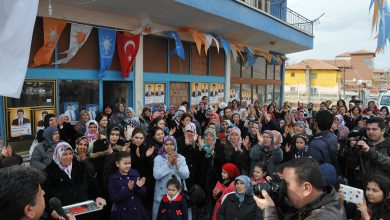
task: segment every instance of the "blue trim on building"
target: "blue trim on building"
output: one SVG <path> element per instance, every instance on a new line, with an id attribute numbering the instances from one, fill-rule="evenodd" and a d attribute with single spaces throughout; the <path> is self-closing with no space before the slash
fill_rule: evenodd
<path id="1" fill-rule="evenodd" d="M 313 37 L 306 34 L 293 28 L 277 19 L 262 13 L 240 4 L 233 0 L 214 0 L 210 1 L 188 0 L 177 0 L 175 1 L 198 9 L 207 13 L 213 14 L 233 21 L 253 28 L 294 43 L 302 46 L 308 49 L 313 49 Z"/>
<path id="2" fill-rule="evenodd" d="M 225 77 L 219 76 L 198 75 L 180 74 L 170 74 L 158 73 L 146 72 L 143 77 L 144 81 L 144 83 L 156 83 L 177 82 L 204 82 L 208 83 L 209 82 L 224 83 L 225 81 Z"/>

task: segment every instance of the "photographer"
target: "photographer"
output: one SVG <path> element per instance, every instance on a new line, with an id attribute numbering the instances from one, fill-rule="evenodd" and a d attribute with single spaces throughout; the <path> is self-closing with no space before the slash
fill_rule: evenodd
<path id="1" fill-rule="evenodd" d="M 361 173 L 365 179 L 370 175 L 382 175 L 388 178 L 390 177 L 390 139 L 384 137 L 385 129 L 385 123 L 383 119 L 378 117 L 371 117 L 367 122 L 366 128 L 368 140 L 359 140 L 357 143 L 351 140 L 351 145 L 360 149 L 359 158 L 361 162 L 360 169 Z"/>
<path id="2" fill-rule="evenodd" d="M 289 205 L 293 206 L 296 210 L 291 213 L 285 213 L 284 219 L 318 219 L 325 220 L 346 219 L 344 207 L 337 194 L 334 188 L 330 186 L 324 187 L 324 181 L 320 171 L 319 165 L 313 160 L 309 158 L 302 158 L 289 161 L 283 165 L 283 178 L 286 183 L 286 188 Z M 265 190 L 262 190 L 262 194 L 264 199 L 254 196 L 255 201 L 260 208 L 264 210 L 264 219 L 273 220 L 282 217 L 278 212 L 274 202 Z"/>

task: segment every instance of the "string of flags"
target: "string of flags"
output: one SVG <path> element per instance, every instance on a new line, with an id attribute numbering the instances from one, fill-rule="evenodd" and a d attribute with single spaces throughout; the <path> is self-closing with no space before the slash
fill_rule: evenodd
<path id="1" fill-rule="evenodd" d="M 377 34 L 375 38 L 377 39 L 377 44 L 376 53 L 383 52 L 385 48 L 390 41 L 390 9 L 388 5 L 386 0 L 371 0 L 370 2 L 369 11 L 373 10 L 372 21 L 372 31 L 373 33 L 374 29 Z"/>
<path id="2" fill-rule="evenodd" d="M 122 73 L 122 77 L 128 77 L 139 49 L 140 41 L 140 36 L 160 32 L 175 41 L 175 48 L 171 53 L 176 55 L 184 61 L 185 57 L 184 48 L 179 33 L 189 33 L 192 37 L 196 45 L 199 54 L 202 54 L 202 46 L 206 55 L 211 45 L 214 43 L 219 54 L 220 45 L 224 50 L 226 56 L 231 52 L 236 63 L 239 55 L 242 62 L 251 67 L 256 63 L 256 56 L 262 56 L 270 63 L 281 65 L 287 58 L 283 55 L 262 51 L 252 49 L 245 45 L 236 44 L 220 35 L 209 33 L 204 33 L 188 28 L 182 28 L 176 31 L 159 31 L 153 28 L 149 25 L 144 25 L 132 31 L 121 31 L 113 29 L 98 27 L 99 53 L 100 69 L 97 77 L 105 77 L 105 71 L 110 69 L 115 50 L 117 49 L 120 61 Z M 36 67 L 50 63 L 54 50 L 65 27 L 68 22 L 64 20 L 45 17 L 43 18 L 44 40 L 44 44 L 36 53 L 34 57 L 32 67 Z M 51 64 L 63 64 L 67 63 L 73 58 L 88 39 L 93 26 L 75 23 L 71 23 L 69 50 L 59 52 L 67 55 L 63 58 Z M 244 50 L 245 54 L 242 54 L 240 47 Z"/>

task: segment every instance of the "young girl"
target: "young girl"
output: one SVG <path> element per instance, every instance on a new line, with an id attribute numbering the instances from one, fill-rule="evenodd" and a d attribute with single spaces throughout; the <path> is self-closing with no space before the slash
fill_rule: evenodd
<path id="1" fill-rule="evenodd" d="M 181 185 L 179 181 L 175 175 L 172 175 L 172 179 L 168 180 L 166 187 L 167 187 L 167 193 L 163 195 L 162 199 L 161 200 L 158 212 L 157 217 L 158 220 L 187 220 L 188 218 L 188 210 L 187 204 L 184 198 L 180 193 L 181 189 Z"/>
<path id="2" fill-rule="evenodd" d="M 130 215 L 132 219 L 143 220 L 147 220 L 147 215 L 139 197 L 139 196 L 146 194 L 146 190 L 144 186 L 146 180 L 145 177 L 140 178 L 139 173 L 135 169 L 131 169 L 131 158 L 129 153 L 124 151 L 115 152 L 116 156 L 115 165 L 117 169 L 109 178 L 108 186 L 108 190 L 110 198 L 113 204 L 111 211 L 111 219 L 119 220 L 122 219 L 129 219 Z"/>
<path id="3" fill-rule="evenodd" d="M 369 220 L 390 219 L 390 180 L 383 176 L 376 175 L 369 178 L 367 182 L 365 193 L 365 197 L 363 203 L 356 205 L 352 203 L 345 203 L 346 210 L 348 219 L 357 219 Z M 346 199 L 342 191 L 339 191 L 339 195 L 341 200 Z"/>
<path id="4" fill-rule="evenodd" d="M 304 157 L 308 148 L 307 143 L 307 139 L 305 135 L 303 135 L 299 134 L 294 136 L 292 145 L 286 144 L 283 154 L 284 161 L 288 161 L 290 160 L 299 158 Z"/>
<path id="5" fill-rule="evenodd" d="M 221 207 L 222 199 L 226 194 L 234 191 L 234 180 L 238 175 L 239 177 L 240 173 L 238 169 L 235 164 L 229 163 L 227 163 L 222 166 L 221 179 L 221 181 L 218 181 L 214 189 L 213 190 L 213 197 L 217 200 L 214 209 L 212 217 L 212 220 L 216 220 L 217 218 L 217 214 L 220 207 Z"/>
<path id="6" fill-rule="evenodd" d="M 267 166 L 263 163 L 259 162 L 254 165 L 253 172 L 253 177 L 251 178 L 251 182 L 253 186 L 257 184 L 266 183 L 267 183 L 266 177 L 267 173 Z"/>

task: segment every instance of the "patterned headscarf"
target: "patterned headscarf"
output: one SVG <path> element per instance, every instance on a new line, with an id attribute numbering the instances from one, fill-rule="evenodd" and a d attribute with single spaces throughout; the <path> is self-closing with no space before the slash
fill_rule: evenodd
<path id="1" fill-rule="evenodd" d="M 96 135 L 99 131 L 99 126 L 97 121 L 93 120 L 89 120 L 86 124 L 86 131 L 85 136 L 88 140 L 90 142 L 96 140 Z M 96 126 L 96 131 L 95 133 L 91 133 L 89 130 L 89 125 L 91 124 L 95 124 Z"/>
<path id="2" fill-rule="evenodd" d="M 215 145 L 216 141 L 216 133 L 214 129 L 208 128 L 204 131 L 204 133 L 203 138 L 205 139 L 206 134 L 212 134 L 213 138 L 213 143 L 212 145 Z M 203 148 L 206 152 L 206 158 L 208 158 L 212 156 L 211 147 L 212 147 L 211 145 L 206 143 L 204 141 L 204 146 Z"/>
<path id="3" fill-rule="evenodd" d="M 196 125 L 193 123 L 192 122 L 188 123 L 185 127 L 185 132 L 184 137 L 185 135 L 185 141 L 186 145 L 191 145 L 195 143 L 198 137 L 196 130 Z M 192 131 L 190 132 L 194 133 L 193 140 L 190 140 L 188 136 L 187 131 Z"/>
<path id="4" fill-rule="evenodd" d="M 174 150 L 177 152 L 177 143 L 175 137 L 173 136 L 167 135 L 169 136 L 165 136 L 163 140 L 163 144 L 164 146 L 166 142 L 169 141 L 170 141 L 174 144 L 175 148 Z M 159 155 L 164 158 L 166 159 L 167 157 L 166 153 L 164 149 L 164 147 L 161 147 L 159 151 Z"/>
<path id="5" fill-rule="evenodd" d="M 335 115 L 335 118 L 338 118 L 339 122 L 338 128 L 345 126 L 345 122 L 343 116 L 339 115 Z"/>
<path id="6" fill-rule="evenodd" d="M 264 135 L 264 133 L 269 135 L 271 139 L 271 145 L 269 146 L 273 146 L 274 144 L 274 140 L 275 142 L 274 138 L 274 134 L 269 130 L 264 130 L 263 133 Z"/>
<path id="7" fill-rule="evenodd" d="M 67 150 L 71 150 L 73 155 L 73 152 L 74 154 L 72 147 L 66 142 L 59 142 L 56 147 L 53 154 L 53 160 L 59 167 L 62 170 L 67 174 L 70 179 L 71 179 L 72 163 L 66 167 L 62 166 L 61 162 L 61 158 L 65 151 Z"/>
<path id="8" fill-rule="evenodd" d="M 235 183 L 239 180 L 243 182 L 245 182 L 244 183 L 246 187 L 246 193 L 244 194 L 239 194 L 235 189 L 235 194 L 241 204 L 245 199 L 245 194 L 249 196 L 252 196 L 253 194 L 253 190 L 250 178 L 248 176 L 244 175 L 241 175 L 237 177 L 236 176 Z"/>
<path id="9" fill-rule="evenodd" d="M 219 126 L 220 126 L 220 119 L 218 114 L 217 113 L 216 113 L 211 114 L 215 117 L 214 121 L 215 120 L 214 123 Z M 213 122 L 211 119 L 211 116 L 210 119 L 210 123 Z"/>
<path id="10" fill-rule="evenodd" d="M 240 151 L 240 152 L 242 151 L 241 146 L 242 141 L 241 138 L 241 130 L 237 127 L 233 127 L 229 134 L 228 135 L 227 140 L 232 144 L 236 151 Z M 233 133 L 237 133 L 239 136 L 239 142 L 237 146 L 236 144 L 232 142 L 231 138 L 231 134 Z"/>

